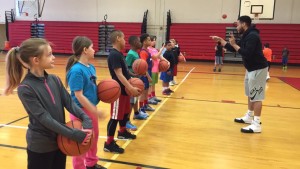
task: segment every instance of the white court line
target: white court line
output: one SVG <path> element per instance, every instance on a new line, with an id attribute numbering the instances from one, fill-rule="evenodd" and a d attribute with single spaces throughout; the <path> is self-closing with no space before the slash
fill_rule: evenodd
<path id="1" fill-rule="evenodd" d="M 4 124 L 0 124 L 0 127 L 4 127 L 15 128 L 24 129 L 28 129 L 28 127 L 21 126 L 9 125 Z"/>
<path id="2" fill-rule="evenodd" d="M 151 116 L 140 126 L 136 132 L 134 132 L 135 135 L 139 135 L 138 134 L 146 125 L 154 116 L 163 105 L 167 102 L 170 97 L 170 95 L 166 97 L 167 98 L 163 100 L 163 101 L 156 109 L 152 114 L 151 112 Z M 174 90 L 175 91 L 180 87 L 190 74 L 195 68 L 194 66 L 186 75 L 182 80 L 177 86 Z M 123 144 L 122 148 L 125 149 L 132 141 L 133 140 L 128 140 Z M 109 159 L 112 160 L 116 160 L 120 154 L 116 154 L 114 155 Z M 109 162 L 105 164 L 104 167 L 109 168 L 112 163 L 110 162 Z"/>
<path id="3" fill-rule="evenodd" d="M 0 124 L 0 127 L 17 128 L 20 129 L 26 129 L 27 131 L 28 127 L 20 126 L 12 125 Z M 107 136 L 100 136 L 97 138 L 103 139 L 107 139 Z M 129 139 L 121 139 L 115 138 L 115 140 L 127 141 Z"/>

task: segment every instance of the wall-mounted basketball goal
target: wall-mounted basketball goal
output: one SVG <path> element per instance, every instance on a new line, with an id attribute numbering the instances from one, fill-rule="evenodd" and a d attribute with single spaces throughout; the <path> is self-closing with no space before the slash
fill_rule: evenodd
<path id="1" fill-rule="evenodd" d="M 253 19 L 254 20 L 272 20 L 274 19 L 275 5 L 275 0 L 240 0 L 240 11 L 239 16 L 247 15 Z"/>

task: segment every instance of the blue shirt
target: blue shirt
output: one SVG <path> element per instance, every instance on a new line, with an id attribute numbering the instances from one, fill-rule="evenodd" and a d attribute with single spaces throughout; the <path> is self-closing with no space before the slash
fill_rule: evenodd
<path id="1" fill-rule="evenodd" d="M 84 95 L 89 101 L 95 105 L 99 104 L 99 100 L 97 95 L 96 72 L 95 67 L 91 64 L 88 65 L 90 66 L 86 66 L 78 62 L 71 67 L 67 74 L 67 79 L 71 92 L 71 96 L 72 98 L 78 106 L 82 108 L 83 107 L 79 102 L 75 95 L 75 91 L 79 91 L 82 90 Z"/>

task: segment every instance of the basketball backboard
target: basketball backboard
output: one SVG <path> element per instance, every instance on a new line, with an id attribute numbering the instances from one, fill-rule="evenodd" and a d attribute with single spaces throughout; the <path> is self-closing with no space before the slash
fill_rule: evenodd
<path id="1" fill-rule="evenodd" d="M 36 16 L 35 15 L 37 16 L 38 12 L 38 4 L 36 0 L 16 0 L 16 17 L 21 18 L 25 18 L 32 19 Z"/>
<path id="2" fill-rule="evenodd" d="M 41 17 L 43 10 L 45 2 L 45 0 L 15 0 L 16 4 L 16 17 L 18 18 L 29 19 L 29 20 Z"/>
<path id="3" fill-rule="evenodd" d="M 240 11 L 239 16 L 247 15 L 253 19 L 258 20 L 273 20 L 274 18 L 275 4 L 275 0 L 240 0 Z"/>

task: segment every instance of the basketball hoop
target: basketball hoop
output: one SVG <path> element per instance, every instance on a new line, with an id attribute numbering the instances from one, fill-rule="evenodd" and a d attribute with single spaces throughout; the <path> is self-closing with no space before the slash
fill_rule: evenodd
<path id="1" fill-rule="evenodd" d="M 253 22 L 256 23 L 260 20 L 259 19 L 260 13 L 253 13 L 254 18 L 253 16 Z"/>
<path id="2" fill-rule="evenodd" d="M 22 17 L 28 19 L 33 19 L 34 15 L 37 14 L 38 14 L 38 5 L 37 1 L 39 0 L 17 0 L 17 7 L 16 9 L 17 17 L 21 17 L 22 19 Z"/>

